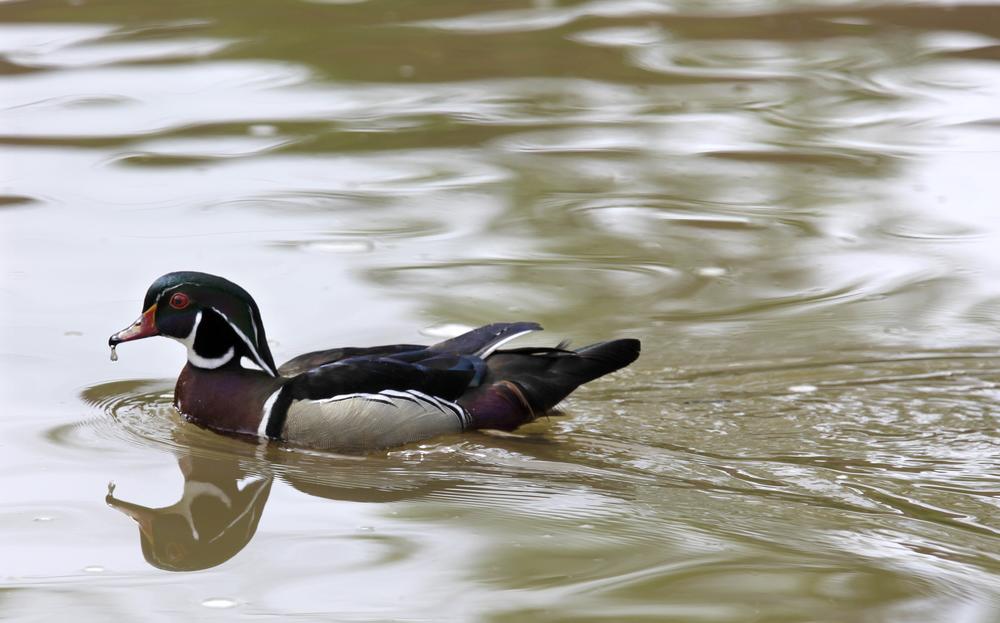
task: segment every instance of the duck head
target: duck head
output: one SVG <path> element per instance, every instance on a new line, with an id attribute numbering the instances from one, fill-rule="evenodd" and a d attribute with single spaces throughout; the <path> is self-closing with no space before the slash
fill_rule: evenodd
<path id="1" fill-rule="evenodd" d="M 277 376 L 276 367 L 268 346 L 259 310 L 254 300 L 243 288 L 223 278 L 205 273 L 184 271 L 169 273 L 158 278 L 147 291 L 141 316 L 132 324 L 109 337 L 109 345 L 113 347 L 120 343 L 158 335 L 173 338 L 186 346 L 190 365 L 204 369 L 215 369 L 234 362 L 238 364 L 241 357 L 246 357 L 271 376 Z"/>

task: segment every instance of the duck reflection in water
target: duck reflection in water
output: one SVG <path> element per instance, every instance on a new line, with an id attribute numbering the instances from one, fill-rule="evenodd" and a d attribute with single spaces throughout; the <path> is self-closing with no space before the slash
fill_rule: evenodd
<path id="1" fill-rule="evenodd" d="M 188 451 L 177 460 L 184 479 L 183 491 L 179 500 L 168 506 L 153 509 L 115 497 L 115 484 L 109 484 L 105 502 L 138 522 L 142 554 L 152 566 L 168 571 L 193 571 L 206 569 L 222 564 L 240 552 L 254 537 L 274 480 L 272 470 L 280 473 L 279 480 L 307 495 L 334 501 L 385 503 L 423 498 L 432 493 L 451 488 L 462 482 L 461 478 L 441 474 L 438 470 L 409 469 L 407 479 L 399 479 L 399 461 L 370 456 L 362 460 L 334 455 L 322 457 L 269 453 L 266 458 L 235 454 L 196 455 Z"/>
<path id="2" fill-rule="evenodd" d="M 233 557 L 247 545 L 255 533 L 272 486 L 273 476 L 249 475 L 236 461 L 186 455 L 177 460 L 184 479 L 183 493 L 176 503 L 160 508 L 152 508 L 129 502 L 115 497 L 115 484 L 109 483 L 106 503 L 129 516 L 137 522 L 143 556 L 152 566 L 169 571 L 195 571 L 217 566 Z"/>

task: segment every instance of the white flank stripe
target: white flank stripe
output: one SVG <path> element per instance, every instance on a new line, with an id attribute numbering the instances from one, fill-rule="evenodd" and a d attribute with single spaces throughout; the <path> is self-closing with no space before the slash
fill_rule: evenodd
<path id="1" fill-rule="evenodd" d="M 382 390 L 380 394 L 409 401 L 415 403 L 420 402 L 411 393 L 403 391 L 393 390 Z"/>
<path id="2" fill-rule="evenodd" d="M 407 390 L 406 393 L 424 403 L 436 408 L 440 409 L 440 406 L 435 403 L 435 401 L 425 394 L 422 393 L 415 390 Z"/>
<path id="3" fill-rule="evenodd" d="M 271 417 L 272 411 L 275 403 L 279 395 L 283 388 L 283 386 L 270 395 L 263 405 L 262 414 L 262 418 L 257 430 L 258 436 L 266 438 L 267 434 L 266 430 Z"/>
<path id="4" fill-rule="evenodd" d="M 519 337 L 537 331 L 534 329 L 530 329 L 528 330 L 522 331 L 506 337 L 496 342 L 477 354 L 481 358 L 485 359 L 492 354 L 498 349 L 507 343 Z"/>
<path id="5" fill-rule="evenodd" d="M 446 403 L 447 402 L 437 398 L 415 390 L 409 390 L 409 393 L 425 401 L 430 403 L 440 409 L 443 409 Z"/>
<path id="6" fill-rule="evenodd" d="M 359 398 L 390 405 L 395 406 L 392 400 L 385 396 L 379 394 L 363 393 L 354 393 L 350 394 L 346 394 L 338 395 L 323 399 L 311 401 L 317 403 L 327 403 Z"/>
<path id="7" fill-rule="evenodd" d="M 463 428 L 466 426 L 466 412 L 461 406 L 455 403 L 434 397 L 415 390 L 409 390 L 408 393 L 429 402 L 443 412 L 447 410 L 457 416 L 462 424 Z"/>

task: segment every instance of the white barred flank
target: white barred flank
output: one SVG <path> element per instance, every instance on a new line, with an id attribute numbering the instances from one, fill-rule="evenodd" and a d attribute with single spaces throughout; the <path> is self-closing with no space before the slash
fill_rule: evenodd
<path id="1" fill-rule="evenodd" d="M 319 400 L 295 400 L 289 406 L 281 437 L 288 441 L 325 449 L 353 451 L 386 448 L 449 433 L 462 432 L 470 423 L 470 416 L 460 405 L 413 390 L 385 390 L 377 393 L 356 393 L 339 395 Z M 257 433 L 266 431 L 267 423 L 262 421 Z M 269 418 L 269 407 L 265 405 L 265 419 Z"/>
<path id="2" fill-rule="evenodd" d="M 396 391 L 398 390 L 384 390 L 379 394 L 398 399 L 411 401 L 416 400 L 428 403 L 441 410 L 448 410 L 456 416 L 464 429 L 471 424 L 471 417 L 465 409 L 456 403 L 425 394 L 416 390 Z"/>
<path id="3" fill-rule="evenodd" d="M 394 404 L 391 398 L 380 394 L 362 393 L 354 393 L 350 394 L 343 394 L 324 399 L 320 399 L 312 402 L 321 403 L 325 403 L 338 402 L 346 400 L 359 399 L 365 399 L 392 405 Z"/>

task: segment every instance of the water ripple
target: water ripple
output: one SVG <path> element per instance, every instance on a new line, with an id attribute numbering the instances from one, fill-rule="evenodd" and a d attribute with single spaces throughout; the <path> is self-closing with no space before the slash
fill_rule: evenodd
<path id="1" fill-rule="evenodd" d="M 246 5 L 225 1 L 199 4 L 0 3 L 0 97 L 3 113 L 0 148 L 12 173 L 0 199 L 5 254 L 6 372 L 15 391 L 49 378 L 53 396 L 83 385 L 85 406 L 33 396 L 7 437 L 42 442 L 12 446 L 1 549 L 19 565 L 48 575 L 12 574 L 0 591 L 12 616 L 64 611 L 99 620 L 112 602 L 137 613 L 229 605 L 250 616 L 329 619 L 652 620 L 996 620 L 1000 497 L 997 424 L 1000 287 L 993 179 L 998 124 L 1000 8 L 981 3 L 740 0 L 732 3 L 644 0 L 520 4 L 313 2 Z M 635 367 L 582 388 L 558 414 L 512 433 L 451 436 L 361 458 L 249 443 L 203 430 L 177 416 L 167 381 L 130 380 L 92 386 L 97 336 L 126 291 L 95 301 L 94 282 L 138 283 L 154 263 L 169 271 L 179 256 L 257 285 L 267 319 L 361 340 L 420 326 L 432 336 L 498 319 L 535 318 L 553 331 L 531 339 L 641 337 L 645 352 Z M 106 470 L 153 465 L 166 452 L 184 472 L 204 458 L 210 474 L 251 474 L 278 481 L 254 548 L 191 584 L 129 571 L 134 543 L 116 566 L 99 497 L 50 486 L 55 478 L 103 487 Z M 71 544 L 46 557 L 56 526 Z M 99 540 L 102 556 L 71 557 Z"/>

